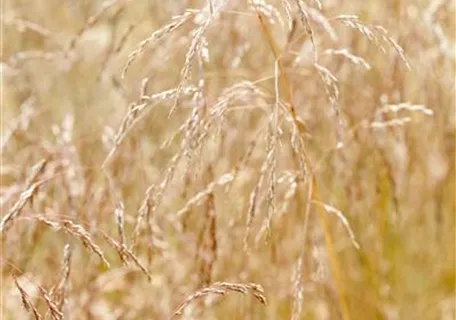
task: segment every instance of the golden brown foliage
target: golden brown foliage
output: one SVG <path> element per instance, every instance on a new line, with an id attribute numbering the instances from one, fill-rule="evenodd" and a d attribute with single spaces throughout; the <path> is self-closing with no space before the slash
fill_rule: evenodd
<path id="1" fill-rule="evenodd" d="M 449 319 L 455 318 L 455 66 L 455 4 L 451 1 L 248 0 L 108 1 L 9 0 L 2 2 L 1 115 L 1 304 L 1 319 L 172 319 Z"/>

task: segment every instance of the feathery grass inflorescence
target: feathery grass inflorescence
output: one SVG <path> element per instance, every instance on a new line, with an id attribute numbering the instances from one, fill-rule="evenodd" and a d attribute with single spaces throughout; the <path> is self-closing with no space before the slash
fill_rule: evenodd
<path id="1" fill-rule="evenodd" d="M 77 224 L 70 220 L 55 221 L 48 218 L 44 216 L 33 216 L 26 218 L 27 220 L 31 219 L 45 224 L 46 225 L 57 231 L 63 230 L 70 235 L 75 237 L 81 241 L 85 247 L 94 253 L 99 257 L 106 267 L 110 268 L 110 264 L 107 260 L 100 246 L 95 243 L 90 233 L 86 230 L 81 225 Z"/>
<path id="2" fill-rule="evenodd" d="M 158 319 L 173 318 L 243 318 L 299 319 L 454 318 L 452 300 L 454 217 L 455 62 L 454 17 L 456 7 L 450 1 L 433 0 L 423 6 L 407 0 L 387 6 L 377 0 L 362 4 L 351 1 L 256 0 L 152 1 L 106 0 L 77 2 L 41 1 L 22 6 L 12 1 L 2 6 L 2 119 L 0 204 L 3 212 L 0 223 L 2 283 L 0 317 L 45 319 L 82 318 Z M 231 292 L 250 294 L 263 303 L 268 295 L 266 308 L 241 297 L 224 298 Z"/>
<path id="3" fill-rule="evenodd" d="M 182 315 L 184 309 L 191 303 L 196 300 L 211 294 L 224 295 L 228 294 L 230 292 L 237 292 L 245 294 L 252 294 L 261 304 L 266 304 L 266 299 L 263 288 L 259 285 L 254 283 L 237 283 L 221 282 L 217 282 L 212 285 L 196 292 L 186 298 L 173 313 L 172 319 Z"/>
<path id="4" fill-rule="evenodd" d="M 43 318 L 31 300 L 30 296 L 28 294 L 21 286 L 18 282 L 18 281 L 17 277 L 13 276 L 15 284 L 19 291 L 21 296 L 23 306 L 28 312 L 32 313 L 35 319 L 35 320 L 39 320 L 43 319 Z"/>
<path id="5" fill-rule="evenodd" d="M 0 234 L 3 236 L 8 229 L 10 224 L 19 216 L 22 210 L 29 200 L 37 193 L 38 189 L 46 180 L 36 181 L 37 178 L 44 170 L 48 161 L 47 159 L 43 159 L 33 167 L 31 175 L 27 178 L 25 190 L 21 194 L 17 201 L 9 211 L 2 219 L 0 223 Z"/>

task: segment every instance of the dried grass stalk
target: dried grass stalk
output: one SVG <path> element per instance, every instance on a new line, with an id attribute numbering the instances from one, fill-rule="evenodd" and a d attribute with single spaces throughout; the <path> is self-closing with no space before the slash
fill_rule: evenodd
<path id="1" fill-rule="evenodd" d="M 183 67 L 181 71 L 181 79 L 178 85 L 174 103 L 169 113 L 169 117 L 174 112 L 178 105 L 180 97 L 180 93 L 189 80 L 191 67 L 194 56 L 197 54 L 200 56 L 202 55 L 202 43 L 205 41 L 204 34 L 209 26 L 211 21 L 211 15 L 206 15 L 205 21 L 201 22 L 199 27 L 192 32 L 192 41 L 188 50 L 185 57 L 185 62 Z"/>
<path id="2" fill-rule="evenodd" d="M 191 198 L 176 214 L 172 215 L 171 219 L 177 218 L 178 219 L 182 219 L 185 214 L 189 211 L 191 207 L 201 203 L 201 201 L 214 192 L 216 187 L 226 185 L 232 182 L 234 178 L 233 172 L 231 172 L 221 176 L 219 179 L 208 184 L 207 187 Z"/>
<path id="3" fill-rule="evenodd" d="M 153 42 L 157 41 L 166 35 L 176 30 L 186 22 L 192 18 L 198 12 L 187 10 L 184 14 L 174 17 L 171 22 L 162 28 L 152 33 L 152 35 L 141 42 L 136 50 L 129 54 L 128 59 L 122 71 L 121 76 L 122 80 L 124 78 L 129 67 L 140 55 L 144 53 L 146 46 Z"/>
<path id="4" fill-rule="evenodd" d="M 177 94 L 178 90 L 174 89 L 167 90 L 150 96 L 146 95 L 145 90 L 148 78 L 144 78 L 142 82 L 141 94 L 138 101 L 130 104 L 126 114 L 122 120 L 114 138 L 114 144 L 103 162 L 102 167 L 104 169 L 106 168 L 110 160 L 127 135 L 140 120 L 147 114 L 147 110 L 151 110 L 155 106 L 161 101 L 169 100 Z M 195 93 L 198 89 L 193 86 L 187 86 L 182 88 L 180 94 L 189 95 Z M 152 102 L 153 102 L 152 107 L 147 108 Z"/>
<path id="5" fill-rule="evenodd" d="M 200 280 L 200 287 L 207 287 L 212 281 L 212 274 L 213 266 L 217 258 L 217 220 L 215 208 L 214 194 L 212 192 L 207 195 L 204 210 L 204 223 L 199 236 L 196 251 L 196 262 L 197 270 Z M 213 180 L 213 171 L 210 165 L 208 170 L 209 180 Z"/>
<path id="6" fill-rule="evenodd" d="M 317 62 L 318 58 L 318 52 L 317 45 L 315 39 L 314 32 L 311 25 L 309 20 L 309 16 L 306 9 L 304 8 L 305 4 L 303 1 L 299 0 L 295 0 L 297 6 L 300 14 L 301 20 L 302 23 L 305 28 L 307 33 L 308 33 L 312 43 L 314 50 L 314 59 L 315 63 Z"/>
<path id="7" fill-rule="evenodd" d="M 110 268 L 110 265 L 105 256 L 101 248 L 94 241 L 91 236 L 89 232 L 84 229 L 81 225 L 77 224 L 70 220 L 64 220 L 57 222 L 58 221 L 53 221 L 43 216 L 32 217 L 32 219 L 39 221 L 51 227 L 56 230 L 63 230 L 67 233 L 77 238 L 82 241 L 83 245 L 98 256 L 107 267 Z"/>
<path id="8" fill-rule="evenodd" d="M 138 245 L 139 238 L 141 234 L 141 230 L 143 221 L 145 220 L 148 233 L 147 235 L 149 239 L 147 249 L 149 253 L 150 258 L 152 254 L 152 249 L 158 246 L 162 249 L 166 250 L 167 245 L 165 241 L 163 241 L 163 230 L 159 225 L 154 214 L 155 210 L 157 207 L 157 198 L 158 194 L 156 191 L 157 187 L 153 185 L 148 187 L 146 191 L 146 195 L 138 211 L 135 225 L 132 233 L 131 240 L 130 251 L 134 252 L 134 250 Z"/>
<path id="9" fill-rule="evenodd" d="M 60 278 L 55 288 L 51 291 L 50 295 L 53 300 L 57 301 L 57 306 L 59 311 L 63 314 L 64 307 L 66 298 L 66 294 L 68 290 L 68 286 L 69 278 L 71 270 L 71 248 L 70 244 L 66 244 L 64 248 L 63 258 L 60 273 Z"/>
<path id="10" fill-rule="evenodd" d="M 147 277 L 150 281 L 153 278 L 145 266 L 140 262 L 139 258 L 124 245 L 120 244 L 103 232 L 101 232 L 102 236 L 115 248 L 124 264 L 128 266 L 130 261 L 132 261 Z"/>
<path id="11" fill-rule="evenodd" d="M 134 226 L 131 238 L 131 245 L 130 249 L 132 250 L 136 247 L 141 231 L 141 225 L 143 221 L 149 214 L 154 205 L 154 196 L 155 186 L 150 186 L 146 191 L 146 195 L 138 211 L 135 226 Z"/>
<path id="12" fill-rule="evenodd" d="M 119 201 L 121 202 L 117 202 L 114 215 L 115 214 L 117 229 L 118 229 L 120 245 L 122 246 L 126 246 L 126 241 L 124 225 L 124 214 L 125 210 L 123 202 Z"/>
<path id="13" fill-rule="evenodd" d="M 339 96 L 338 81 L 336 77 L 326 68 L 317 63 L 313 64 L 317 70 L 321 80 L 322 80 L 326 93 L 330 101 L 333 111 L 335 117 L 336 125 L 337 143 L 338 147 L 342 147 L 342 123 L 340 114 L 339 103 Z"/>
<path id="14" fill-rule="evenodd" d="M 39 320 L 43 319 L 42 317 L 30 299 L 30 297 L 26 291 L 22 288 L 18 282 L 17 277 L 13 275 L 14 280 L 17 287 L 20 293 L 22 301 L 22 303 L 27 312 L 32 313 L 35 319 L 35 320 Z"/>
<path id="15" fill-rule="evenodd" d="M 36 102 L 36 97 L 32 95 L 23 102 L 20 107 L 20 115 L 13 121 L 9 122 L 9 129 L 7 129 L 5 133 L 2 133 L 2 137 L 0 143 L 0 151 L 4 152 L 6 147 L 11 139 L 15 134 L 17 132 L 22 131 L 26 131 L 28 128 L 32 118 L 36 114 L 36 110 L 35 106 Z"/>
<path id="16" fill-rule="evenodd" d="M 260 189 L 263 184 L 264 179 L 268 168 L 270 167 L 270 163 L 272 159 L 272 152 L 269 152 L 264 161 L 260 170 L 259 176 L 256 184 L 250 195 L 249 205 L 247 213 L 247 217 L 246 230 L 244 237 L 244 251 L 247 252 L 248 250 L 248 242 L 250 235 L 254 219 L 256 215 L 258 196 Z"/>
<path id="17" fill-rule="evenodd" d="M 396 51 L 406 67 L 410 70 L 411 68 L 407 58 L 406 57 L 403 48 L 390 36 L 385 28 L 381 26 L 375 25 L 369 25 L 364 23 L 360 20 L 358 16 L 354 15 L 340 15 L 332 20 L 340 21 L 345 25 L 358 31 L 371 41 L 373 41 L 382 51 L 386 51 L 383 45 L 388 44 Z"/>
<path id="18" fill-rule="evenodd" d="M 337 56 L 343 56 L 356 65 L 359 65 L 363 67 L 367 70 L 370 70 L 371 68 L 370 64 L 367 61 L 360 57 L 351 53 L 348 49 L 344 48 L 345 49 L 334 50 L 336 49 L 331 49 L 325 50 L 324 54 L 326 55 Z"/>
<path id="19" fill-rule="evenodd" d="M 276 187 L 277 181 L 276 177 L 277 165 L 277 146 L 279 142 L 280 127 L 279 124 L 279 107 L 280 103 L 279 82 L 279 74 L 278 61 L 275 61 L 274 76 L 275 102 L 272 107 L 271 114 L 269 121 L 268 149 L 271 157 L 268 170 L 269 170 L 268 178 L 269 182 L 267 193 L 267 217 L 265 224 L 267 231 L 267 240 L 270 239 L 272 232 L 272 219 L 276 211 Z"/>
<path id="20" fill-rule="evenodd" d="M 295 265 L 293 276 L 293 304 L 292 315 L 291 320 L 296 320 L 300 319 L 300 316 L 302 311 L 303 297 L 304 289 L 302 276 L 303 272 L 303 260 L 301 255 L 298 259 Z"/>
<path id="21" fill-rule="evenodd" d="M 212 285 L 208 287 L 198 291 L 191 295 L 186 298 L 174 312 L 170 319 L 172 319 L 181 315 L 184 309 L 191 303 L 196 300 L 211 294 L 225 295 L 231 292 L 239 292 L 245 294 L 249 293 L 253 295 L 259 302 L 265 305 L 267 301 L 266 300 L 262 286 L 254 283 L 245 283 L 247 284 L 239 283 L 217 282 Z"/>
<path id="22" fill-rule="evenodd" d="M 51 314 L 52 319 L 57 320 L 63 320 L 63 314 L 59 309 L 57 304 L 43 287 L 42 287 L 38 285 L 37 286 L 41 292 Z"/>
<path id="23" fill-rule="evenodd" d="M 43 159 L 35 165 L 32 169 L 31 175 L 27 178 L 25 190 L 21 194 L 17 202 L 13 206 L 10 210 L 3 218 L 0 223 L 0 234 L 4 234 L 7 230 L 11 222 L 20 215 L 20 213 L 23 208 L 32 197 L 36 194 L 38 189 L 45 181 L 45 180 L 34 182 L 39 175 L 43 172 L 48 162 L 48 159 Z"/>
<path id="24" fill-rule="evenodd" d="M 86 22 L 79 30 L 76 35 L 72 39 L 69 44 L 67 50 L 66 48 L 66 52 L 73 50 L 75 46 L 77 41 L 82 35 L 82 34 L 88 30 L 97 23 L 108 10 L 117 4 L 122 2 L 125 3 L 131 0 L 105 0 L 101 5 L 97 12 L 93 15 L 88 18 Z"/>
<path id="25" fill-rule="evenodd" d="M 379 114 L 391 112 L 407 111 L 416 112 L 420 112 L 428 116 L 430 116 L 434 115 L 434 111 L 430 109 L 423 105 L 415 105 L 408 102 L 401 102 L 403 103 L 393 104 L 389 104 L 385 105 L 377 111 L 377 115 Z"/>
<path id="26" fill-rule="evenodd" d="M 335 214 L 339 219 L 342 223 L 343 225 L 346 229 L 349 235 L 351 241 L 353 245 L 356 249 L 360 249 L 360 245 L 357 241 L 353 231 L 347 219 L 343 213 L 341 211 L 334 207 L 322 202 L 313 200 L 312 203 L 322 206 L 328 214 Z"/>

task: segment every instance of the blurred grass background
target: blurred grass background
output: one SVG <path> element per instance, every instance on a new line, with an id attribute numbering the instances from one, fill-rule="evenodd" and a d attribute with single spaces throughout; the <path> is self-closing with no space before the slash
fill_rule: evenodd
<path id="1" fill-rule="evenodd" d="M 2 235 L 2 319 L 34 318 L 24 309 L 18 285 L 22 287 L 43 318 L 54 318 L 39 286 L 56 302 L 58 288 L 64 300 L 59 307 L 65 319 L 168 319 L 186 296 L 216 281 L 261 284 L 268 303 L 263 306 L 251 296 L 232 293 L 216 301 L 195 302 L 181 318 L 221 319 L 455 319 L 455 1 L 353 1 L 339 0 L 317 1 L 44 1 L 2 0 L 1 113 L 2 138 L 1 201 L 3 220 L 32 181 L 43 181 Z M 65 218 L 84 227 L 110 263 L 109 269 L 73 235 L 48 227 L 40 218 L 62 225 Z M 335 17 L 354 14 L 372 31 L 380 24 L 403 49 L 411 70 L 388 41 L 375 41 Z M 121 78 L 122 70 L 139 43 L 189 9 L 190 18 L 175 30 L 148 44 Z M 307 133 L 300 137 L 315 183 L 314 189 L 299 164 L 296 127 L 286 110 L 292 104 Z M 150 281 L 132 264 L 123 263 L 117 249 L 99 234 L 103 232 L 125 244 L 149 271 Z M 336 79 L 338 117 L 328 97 L 331 86 L 323 82 L 314 61 L 315 51 L 320 64 Z M 116 134 L 129 113 L 134 121 L 102 171 L 102 164 L 115 145 Z M 159 204 L 138 223 L 142 204 L 148 203 L 147 192 Z M 197 38 L 196 30 L 209 21 L 190 64 L 188 51 Z M 279 49 L 283 73 L 279 78 L 268 32 Z M 176 110 L 170 115 L 176 96 L 156 94 L 177 87 L 182 86 Z M 186 209 L 183 229 L 176 230 L 173 221 L 181 208 Z M 284 101 L 274 121 L 274 105 L 278 97 Z M 46 165 L 29 181 L 40 160 L 46 158 Z M 221 176 L 234 172 L 229 183 L 218 183 Z M 64 259 L 64 245 L 70 244 L 71 259 Z M 207 191 L 195 205 L 188 201 L 203 191 Z M 359 248 L 350 239 L 346 226 L 350 225 Z M 318 218 L 317 210 L 326 207 L 326 218 Z M 188 80 L 182 77 L 184 66 L 189 66 Z M 253 202 L 257 210 L 247 225 Z M 69 266 L 68 277 L 62 276 L 66 260 Z M 270 219 L 269 239 L 263 226 Z M 289 102 L 284 83 L 290 84 Z M 342 146 L 336 149 L 340 129 Z M 137 105 L 142 106 L 136 114 L 130 111 Z M 264 18 L 266 29 L 261 24 L 259 16 Z M 65 288 L 57 287 L 62 278 Z"/>

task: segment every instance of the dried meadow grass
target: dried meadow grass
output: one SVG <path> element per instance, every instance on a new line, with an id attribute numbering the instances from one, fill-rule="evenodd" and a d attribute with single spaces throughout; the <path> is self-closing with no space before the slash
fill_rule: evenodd
<path id="1" fill-rule="evenodd" d="M 34 319 L 105 319 L 221 318 L 228 314 L 238 318 L 259 317 L 255 305 L 222 298 L 232 291 L 252 295 L 263 304 L 269 303 L 259 316 L 277 319 L 322 319 L 421 318 L 452 318 L 455 311 L 450 305 L 454 262 L 454 153 L 454 23 L 455 6 L 447 1 L 433 0 L 421 7 L 409 0 L 386 6 L 380 1 L 358 4 L 349 1 L 253 0 L 248 2 L 219 0 L 158 2 L 111 0 L 95 2 L 56 3 L 41 1 L 23 7 L 10 1 L 5 7 L 2 93 L 1 189 L 2 286 L 20 295 L 2 295 L 0 313 L 8 318 L 22 317 L 25 309 Z M 16 275 L 33 272 L 35 295 Z"/>
<path id="2" fill-rule="evenodd" d="M 196 292 L 186 298 L 173 313 L 172 319 L 182 315 L 183 310 L 191 303 L 196 300 L 211 294 L 225 295 L 231 292 L 237 292 L 245 294 L 249 293 L 253 295 L 261 304 L 266 304 L 266 299 L 264 295 L 264 290 L 260 285 L 253 283 L 249 283 L 245 284 L 222 282 L 217 282 L 212 285 Z"/>

